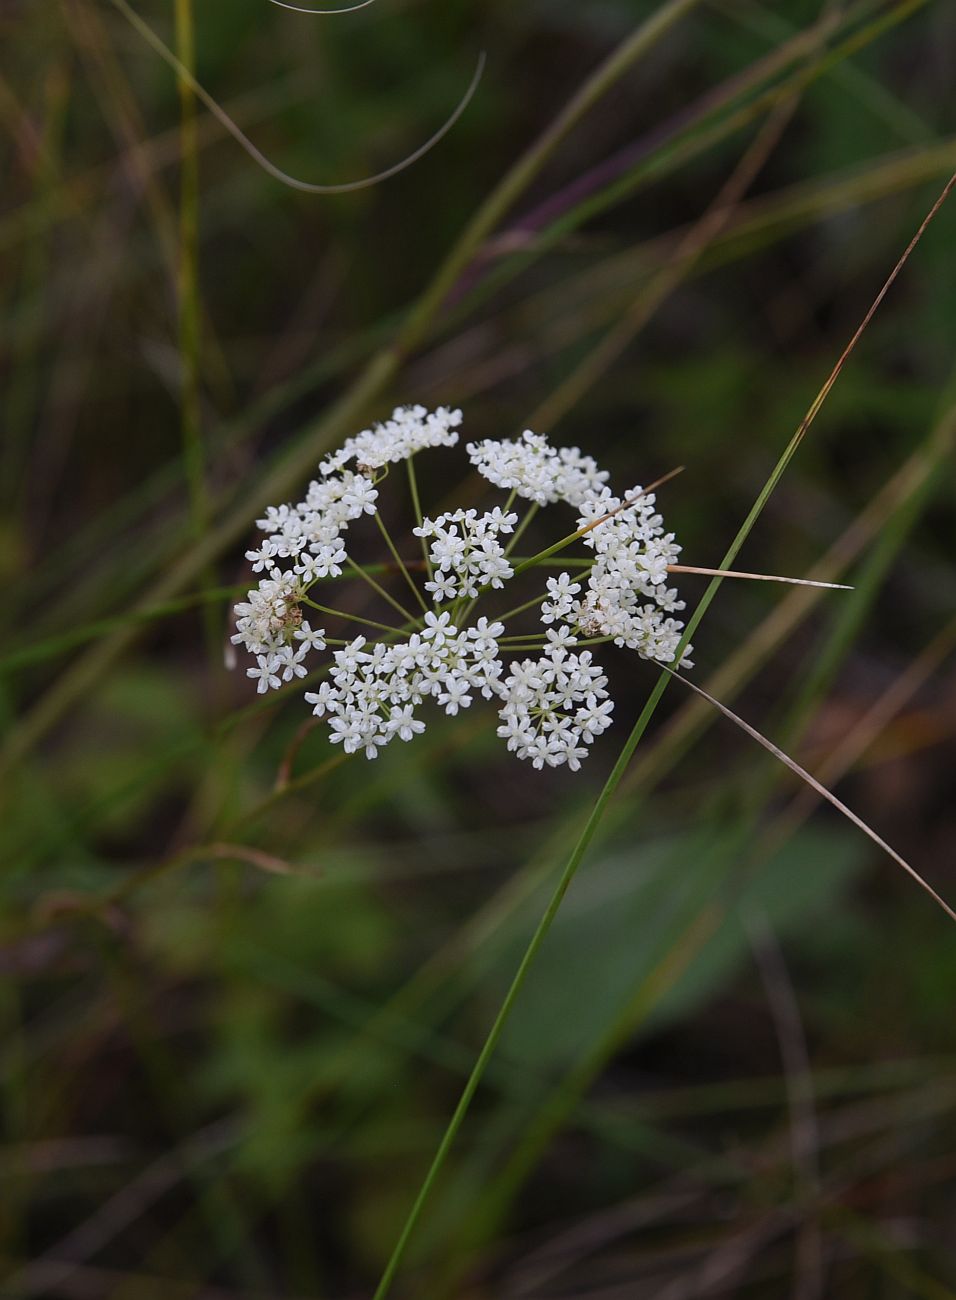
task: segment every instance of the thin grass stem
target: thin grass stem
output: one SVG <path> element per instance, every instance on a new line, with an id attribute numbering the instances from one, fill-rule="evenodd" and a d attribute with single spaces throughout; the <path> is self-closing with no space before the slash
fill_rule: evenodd
<path id="1" fill-rule="evenodd" d="M 620 753 L 612 771 L 595 803 L 564 867 L 546 908 L 537 925 L 464 1088 L 461 1096 L 413 1205 L 373 1299 L 382 1300 L 388 1293 L 411 1237 L 461 1126 L 524 983 L 603 816 L 606 807 L 624 774 L 633 752 L 653 712 L 652 695 Z"/>
<path id="2" fill-rule="evenodd" d="M 950 919 L 956 922 L 956 912 L 908 862 L 854 812 L 793 759 L 750 724 L 700 687 L 673 670 L 665 668 L 666 672 L 707 701 L 793 772 L 820 797 L 824 799 L 840 812 L 891 858 L 931 897 Z"/>
<path id="3" fill-rule="evenodd" d="M 548 903 L 526 949 L 419 1190 L 372 1300 L 382 1300 L 389 1292 L 409 1242 L 453 1144 L 524 983 L 590 843 L 671 678 L 678 674 L 662 665 L 658 679 L 591 810 Z M 890 274 L 786 446 L 722 560 L 721 571 L 732 564 L 870 321 L 928 226 L 956 183 L 955 174 L 944 188 Z M 678 664 L 719 588 L 722 578 L 714 577 L 691 616 L 675 652 L 674 662 Z M 878 840 L 890 855 L 895 857 L 955 920 L 956 914 L 890 847 Z M 564 544 L 564 539 L 544 554 L 552 554 Z M 846 808 L 846 815 L 859 824 L 859 820 Z M 872 836 L 865 824 L 860 825 Z"/>
<path id="4" fill-rule="evenodd" d="M 474 73 L 459 103 L 440 128 L 422 145 L 397 163 L 373 175 L 354 181 L 337 184 L 324 184 L 304 181 L 280 169 L 255 145 L 219 103 L 197 80 L 192 70 L 185 65 L 125 0 L 109 0 L 127 20 L 150 47 L 179 77 L 256 164 L 273 179 L 293 189 L 312 194 L 327 194 L 346 193 L 371 187 L 405 170 L 427 153 L 445 136 L 468 106 L 481 79 L 486 59 L 484 52 L 479 54 Z"/>

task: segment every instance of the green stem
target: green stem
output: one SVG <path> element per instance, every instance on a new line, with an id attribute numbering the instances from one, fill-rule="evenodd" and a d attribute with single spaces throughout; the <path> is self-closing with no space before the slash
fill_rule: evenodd
<path id="1" fill-rule="evenodd" d="M 557 542 L 533 556 L 516 564 L 514 568 L 514 577 L 518 576 L 529 569 L 547 560 L 582 537 L 582 530 L 578 530 L 573 533 L 565 536 Z"/>
<path id="2" fill-rule="evenodd" d="M 530 942 L 484 1044 L 390 1258 L 373 1300 L 381 1300 L 387 1295 L 409 1241 L 471 1103 L 529 971 L 612 798 L 674 672 L 665 667 L 657 681 L 593 807 Z M 956 174 L 944 188 L 877 295 L 851 339 L 818 392 L 775 465 L 718 567 L 722 569 L 730 567 L 812 424 L 864 331 L 928 226 L 956 184 Z M 678 664 L 724 579 L 715 576 L 691 616 L 675 652 L 673 663 Z M 565 543 L 559 542 L 542 554 L 551 555 Z"/>
<path id="3" fill-rule="evenodd" d="M 200 414 L 198 357 L 200 342 L 200 316 L 198 292 L 198 164 L 195 99 L 190 85 L 179 77 L 178 89 L 181 109 L 180 126 L 180 191 L 179 258 L 177 277 L 181 386 L 183 454 L 191 500 L 191 510 L 194 533 L 201 534 L 208 508 L 204 480 Z M 187 70 L 195 68 L 195 51 L 192 0 L 175 0 L 175 19 L 178 56 Z"/>
<path id="4" fill-rule="evenodd" d="M 322 605 L 304 596 L 301 602 L 326 615 L 358 623 L 389 633 L 394 633 L 400 630 L 388 625 L 357 615 Z"/>
<path id="5" fill-rule="evenodd" d="M 428 612 L 429 608 L 417 586 L 412 579 L 404 562 L 401 558 L 381 515 L 380 511 L 376 510 L 374 516 L 380 531 L 392 556 L 405 579 L 407 584 L 424 612 Z"/>
<path id="6" fill-rule="evenodd" d="M 504 623 L 522 613 L 541 605 L 547 598 L 547 593 L 543 593 L 513 608 L 498 616 L 495 620 Z"/>
<path id="7" fill-rule="evenodd" d="M 516 544 L 528 526 L 535 517 L 539 509 L 539 505 L 534 501 L 522 521 L 521 521 L 504 551 L 506 557 L 510 556 Z"/>
<path id="8" fill-rule="evenodd" d="M 601 820 L 607 805 L 623 776 L 631 756 L 656 706 L 656 697 L 652 695 L 621 752 L 562 872 L 556 887 L 530 941 L 466 1084 L 434 1158 L 417 1196 L 373 1299 L 382 1300 L 388 1293 L 413 1232 L 463 1122 L 482 1077 L 493 1054 L 522 987 Z M 658 688 L 662 693 L 664 683 L 659 681 Z"/>
<path id="9" fill-rule="evenodd" d="M 423 515 L 421 506 L 417 476 L 414 463 L 414 455 L 410 455 L 406 461 L 406 469 L 415 518 L 417 527 L 421 528 L 423 521 Z M 433 573 L 427 541 L 423 536 L 420 540 L 425 567 L 427 571 L 429 581 L 433 580 Z"/>
<path id="10" fill-rule="evenodd" d="M 393 597 L 363 568 L 350 558 L 347 562 L 352 570 L 380 595 L 383 599 L 399 612 L 409 624 L 416 625 L 420 620 L 406 609 Z"/>
<path id="11" fill-rule="evenodd" d="M 526 641 L 521 638 L 506 638 L 498 641 L 500 648 L 506 653 L 524 653 L 528 651 L 542 650 L 546 649 L 549 643 L 540 639 Z M 607 636 L 576 641 L 571 648 L 575 649 L 610 643 L 614 638 Z"/>
<path id="12" fill-rule="evenodd" d="M 531 568 L 546 561 L 552 556 L 579 539 L 589 529 L 585 528 L 568 535 L 544 550 L 533 556 L 518 562 L 513 568 L 512 577 L 516 577 Z M 491 588 L 490 584 L 486 584 L 478 589 L 478 594 L 462 613 L 466 618 L 482 595 L 486 594 Z M 535 502 L 523 523 L 528 524 L 538 507 Z M 573 561 L 577 566 L 583 563 L 592 564 L 593 560 L 586 561 Z M 531 604 L 540 602 L 532 602 L 522 608 L 528 608 Z M 523 526 L 517 532 L 522 532 Z M 518 540 L 516 535 L 513 541 Z M 546 598 L 542 595 L 541 600 Z"/>
<path id="13" fill-rule="evenodd" d="M 497 621 L 504 622 L 530 609 L 540 605 L 548 598 L 547 593 L 543 593 L 504 613 L 497 616 Z M 561 562 L 576 567 L 590 566 L 594 563 L 593 559 L 581 560 L 569 559 Z"/>

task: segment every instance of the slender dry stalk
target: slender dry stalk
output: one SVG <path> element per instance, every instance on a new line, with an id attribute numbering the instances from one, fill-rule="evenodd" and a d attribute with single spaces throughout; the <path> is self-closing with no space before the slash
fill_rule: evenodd
<path id="1" fill-rule="evenodd" d="M 685 677 L 669 669 L 664 670 L 717 709 L 794 773 L 820 797 L 829 803 L 858 828 L 902 868 L 937 904 L 955 922 L 956 912 L 946 902 L 912 866 L 855 813 L 800 765 L 777 746 L 724 704 Z"/>

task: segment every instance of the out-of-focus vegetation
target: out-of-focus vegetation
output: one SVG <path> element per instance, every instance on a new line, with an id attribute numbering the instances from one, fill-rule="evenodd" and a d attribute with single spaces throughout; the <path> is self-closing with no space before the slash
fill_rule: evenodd
<path id="1" fill-rule="evenodd" d="M 198 79 L 270 159 L 300 178 L 335 184 L 378 172 L 421 144 L 454 109 L 484 48 L 488 64 L 476 96 L 448 136 L 410 169 L 374 188 L 326 197 L 293 192 L 262 173 L 108 0 L 0 4 L 2 160 L 2 694 L 6 754 L 0 819 L 2 1295 L 57 1297 L 346 1297 L 371 1293 L 558 868 L 658 674 L 624 652 L 609 655 L 617 721 L 579 775 L 534 772 L 503 753 L 487 707 L 432 724 L 418 744 L 336 766 L 294 688 L 262 703 L 223 661 L 231 594 L 247 577 L 242 554 L 260 506 L 294 492 L 325 449 L 402 400 L 462 405 L 470 436 L 506 436 L 531 425 L 602 459 L 623 485 L 687 467 L 661 494 L 689 563 L 716 565 L 804 411 L 956 163 L 956 7 L 944 0 L 712 0 L 692 5 L 596 99 L 467 247 L 455 243 L 524 149 L 548 131 L 598 64 L 659 6 L 641 0 L 472 6 L 387 0 L 343 17 L 303 16 L 258 0 L 138 0 L 134 10 L 188 59 L 192 18 Z M 668 691 L 531 975 L 395 1288 L 415 1298 L 842 1297 L 955 1296 L 956 943 L 946 918 L 874 847 L 730 725 L 675 688 Z M 956 892 L 953 431 L 956 426 L 956 208 L 942 210 L 869 329 L 741 553 L 740 567 L 852 582 L 852 593 L 726 582 L 695 637 L 696 678 L 819 775 L 951 898 Z M 423 464 L 426 500 L 474 491 L 462 458 Z M 465 248 L 438 295 L 427 288 L 454 247 Z M 705 580 L 683 579 L 692 604 Z"/>

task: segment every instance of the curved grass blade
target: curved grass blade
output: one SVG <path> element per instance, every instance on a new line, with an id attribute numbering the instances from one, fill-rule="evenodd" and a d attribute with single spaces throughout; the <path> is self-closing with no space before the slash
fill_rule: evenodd
<path id="1" fill-rule="evenodd" d="M 750 724 L 725 705 L 682 675 L 669 668 L 664 668 L 666 672 L 707 701 L 793 772 L 819 796 L 828 802 L 859 829 L 891 858 L 923 889 L 952 920 L 956 922 L 956 913 L 922 876 L 913 867 L 858 815 L 793 759 Z"/>

